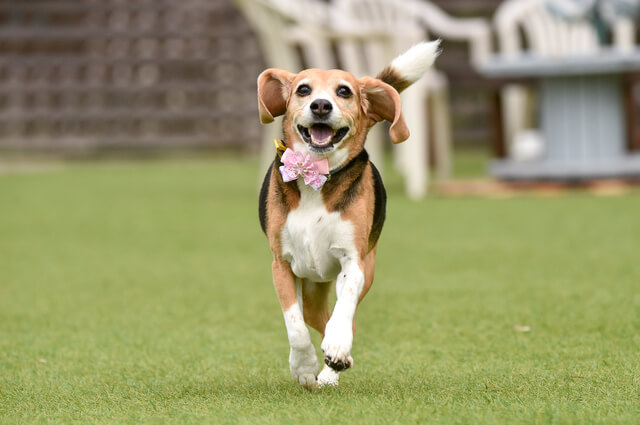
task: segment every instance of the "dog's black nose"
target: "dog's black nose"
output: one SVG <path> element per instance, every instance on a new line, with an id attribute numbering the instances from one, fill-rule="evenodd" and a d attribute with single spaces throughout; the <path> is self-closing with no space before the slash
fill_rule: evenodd
<path id="1" fill-rule="evenodd" d="M 325 99 L 316 99 L 311 103 L 310 108 L 313 114 L 318 117 L 323 118 L 327 116 L 332 110 L 332 105 L 330 101 Z"/>

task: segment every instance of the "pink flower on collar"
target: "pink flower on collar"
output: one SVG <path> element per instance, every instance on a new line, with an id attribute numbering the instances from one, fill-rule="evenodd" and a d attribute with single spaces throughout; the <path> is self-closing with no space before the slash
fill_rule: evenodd
<path id="1" fill-rule="evenodd" d="M 287 148 L 281 157 L 281 161 L 284 165 L 280 166 L 279 170 L 285 183 L 303 177 L 304 183 L 310 186 L 315 190 L 319 190 L 327 180 L 327 176 L 330 172 L 327 158 L 315 159 L 309 154 L 300 153 Z"/>

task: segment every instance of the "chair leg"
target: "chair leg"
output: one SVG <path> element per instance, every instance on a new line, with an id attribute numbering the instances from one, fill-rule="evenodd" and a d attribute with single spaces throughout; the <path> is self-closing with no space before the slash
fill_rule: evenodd
<path id="1" fill-rule="evenodd" d="M 502 91 L 502 105 L 504 132 L 507 157 L 511 156 L 513 141 L 516 134 L 526 128 L 526 111 L 527 95 L 525 87 L 518 85 L 507 85 Z"/>
<path id="2" fill-rule="evenodd" d="M 282 137 L 282 117 L 277 117 L 274 122 L 266 126 L 264 126 L 260 142 L 260 158 L 259 167 L 258 184 L 261 185 L 267 169 L 275 157 L 275 148 L 273 142 L 275 138 Z"/>
<path id="3" fill-rule="evenodd" d="M 452 162 L 451 153 L 452 149 L 451 120 L 449 112 L 449 106 L 448 91 L 446 87 L 441 88 L 443 89 L 433 91 L 429 97 L 429 105 L 431 112 L 431 119 L 436 169 L 436 178 L 441 181 L 446 181 L 450 179 L 452 174 Z"/>
<path id="4" fill-rule="evenodd" d="M 389 137 L 385 134 L 386 130 L 385 125 L 379 124 L 370 129 L 365 146 L 371 160 L 379 171 L 381 175 L 385 176 L 383 170 L 384 168 L 384 144 Z"/>
<path id="5" fill-rule="evenodd" d="M 394 152 L 398 157 L 396 163 L 400 165 L 400 170 L 405 178 L 405 189 L 408 197 L 414 200 L 423 199 L 427 192 L 428 176 L 428 162 L 427 129 L 428 129 L 426 107 L 424 100 L 423 94 L 418 88 L 415 88 L 402 94 L 404 108 L 403 109 L 406 122 L 410 129 L 411 135 L 408 140 L 401 144 L 395 146 Z"/>

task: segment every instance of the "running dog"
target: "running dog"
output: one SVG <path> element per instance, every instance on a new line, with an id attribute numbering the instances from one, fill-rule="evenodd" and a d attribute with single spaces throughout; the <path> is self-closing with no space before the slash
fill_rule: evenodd
<path id="1" fill-rule="evenodd" d="M 272 122 L 276 116 L 284 115 L 283 125 L 284 141 L 276 139 L 277 154 L 264 179 L 259 198 L 259 216 L 262 229 L 268 238 L 273 257 L 272 270 L 274 286 L 283 311 L 290 346 L 289 365 L 294 379 L 307 389 L 338 384 L 339 373 L 353 366 L 352 347 L 357 306 L 369 290 L 373 281 L 376 249 L 385 218 L 386 194 L 380 175 L 364 148 L 368 129 L 381 120 L 390 121 L 389 134 L 392 143 L 401 143 L 410 136 L 402 113 L 399 93 L 421 78 L 437 57 L 439 41 L 419 43 L 395 59 L 375 77 L 357 78 L 346 71 L 309 69 L 296 74 L 280 69 L 267 69 L 258 77 L 258 100 L 260 119 L 263 124 Z M 325 366 L 319 374 L 317 357 L 306 323 L 321 334 Z M 329 312 L 328 295 L 334 281 L 336 287 L 337 299 L 333 312 Z"/>

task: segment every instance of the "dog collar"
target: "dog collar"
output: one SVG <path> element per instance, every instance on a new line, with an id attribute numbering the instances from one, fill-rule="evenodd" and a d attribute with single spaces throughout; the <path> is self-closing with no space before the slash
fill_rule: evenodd
<path id="1" fill-rule="evenodd" d="M 280 138 L 275 138 L 274 141 L 274 143 L 278 157 L 282 158 L 282 156 L 286 150 L 287 148 L 286 146 Z"/>

